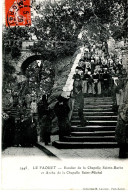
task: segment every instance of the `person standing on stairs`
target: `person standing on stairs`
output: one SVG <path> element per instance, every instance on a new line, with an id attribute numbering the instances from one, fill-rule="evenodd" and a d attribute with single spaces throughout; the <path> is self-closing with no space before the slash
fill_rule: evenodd
<path id="1" fill-rule="evenodd" d="M 81 126 L 86 126 L 87 122 L 85 118 L 84 117 L 83 111 L 84 105 L 84 98 L 82 90 L 82 80 L 80 76 L 79 78 L 74 75 L 73 76 L 74 80 L 73 85 L 73 97 L 74 97 L 76 102 L 78 106 L 78 113 L 80 120 Z"/>
<path id="2" fill-rule="evenodd" d="M 109 84 L 110 78 L 110 76 L 108 72 L 107 68 L 104 68 L 104 72 L 102 76 L 103 78 L 103 90 L 104 96 L 108 96 L 109 94 L 108 95 L 109 91 L 109 87 L 110 83 Z"/>
<path id="3" fill-rule="evenodd" d="M 80 76 L 79 71 L 77 67 L 75 70 L 75 74 L 73 75 L 73 79 L 76 80 L 82 79 L 81 78 L 81 74 Z"/>
<path id="4" fill-rule="evenodd" d="M 113 93 L 114 107 L 115 111 L 118 111 L 119 106 L 121 105 L 123 101 L 122 98 L 122 90 L 123 92 L 122 88 L 122 84 L 119 79 L 120 78 L 116 79 L 115 78 L 114 85 Z"/>
<path id="5" fill-rule="evenodd" d="M 82 88 L 83 94 L 85 97 L 91 94 L 92 92 L 92 82 L 93 80 L 91 76 L 89 71 L 86 69 L 85 68 L 85 72 L 82 78 Z"/>
<path id="6" fill-rule="evenodd" d="M 98 85 L 99 77 L 97 69 L 95 69 L 94 72 L 93 76 L 92 74 L 93 82 L 93 88 L 92 86 L 93 91 L 93 95 L 96 96 L 97 93 L 98 95 Z"/>
<path id="7" fill-rule="evenodd" d="M 88 71 L 89 70 L 85 69 L 85 72 L 83 77 L 82 80 L 83 94 L 86 95 L 87 95 L 88 91 L 88 80 L 90 76 L 88 73 Z"/>

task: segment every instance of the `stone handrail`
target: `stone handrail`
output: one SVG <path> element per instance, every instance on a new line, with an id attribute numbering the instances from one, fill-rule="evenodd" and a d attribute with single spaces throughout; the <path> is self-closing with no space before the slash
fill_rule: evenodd
<path id="1" fill-rule="evenodd" d="M 62 95 L 68 97 L 70 97 L 69 102 L 70 111 L 69 115 L 69 119 L 70 121 L 72 116 L 74 105 L 75 100 L 71 97 L 71 95 L 73 88 L 73 81 L 74 83 L 73 75 L 75 74 L 75 70 L 78 65 L 78 64 L 80 60 L 83 55 L 84 49 L 83 45 L 80 49 L 80 53 L 78 53 L 75 59 L 72 67 L 70 72 L 68 76 L 68 78 L 64 87 L 63 86 L 63 90 Z"/>

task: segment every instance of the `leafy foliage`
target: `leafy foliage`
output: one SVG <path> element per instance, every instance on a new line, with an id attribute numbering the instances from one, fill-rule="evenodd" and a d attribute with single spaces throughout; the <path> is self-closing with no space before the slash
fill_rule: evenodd
<path id="1" fill-rule="evenodd" d="M 34 51 L 42 52 L 46 54 L 46 56 L 48 52 L 53 58 L 62 55 L 72 54 L 74 52 L 77 45 L 77 38 L 83 26 L 88 30 L 88 34 L 92 34 L 92 36 L 95 34 L 99 35 L 100 40 L 107 39 L 110 35 L 117 39 L 123 36 L 126 37 L 126 25 L 122 25 L 127 16 L 126 11 L 127 0 L 67 0 L 55 1 L 40 1 L 40 4 L 35 7 L 39 15 L 36 16 L 33 20 L 34 27 L 27 27 L 23 28 L 19 27 L 9 28 L 7 30 L 7 38 L 15 40 L 27 40 L 31 39 L 32 34 L 35 34 L 37 38 L 41 43 L 36 45 L 31 49 Z M 6 46 L 6 51 L 10 53 L 10 48 Z M 13 55 L 14 51 L 12 54 L 13 58 L 15 54 Z"/>
<path id="2" fill-rule="evenodd" d="M 11 54 L 13 58 L 15 58 L 19 56 L 20 56 L 21 53 L 19 48 L 17 47 L 19 46 L 13 46 L 11 50 Z"/>
<path id="3" fill-rule="evenodd" d="M 8 63 L 10 62 L 7 62 L 4 58 L 3 63 L 3 90 L 5 91 L 10 88 L 11 88 L 11 83 L 14 83 L 15 81 L 15 77 L 13 77 L 13 73 L 15 72 L 15 68 Z"/>

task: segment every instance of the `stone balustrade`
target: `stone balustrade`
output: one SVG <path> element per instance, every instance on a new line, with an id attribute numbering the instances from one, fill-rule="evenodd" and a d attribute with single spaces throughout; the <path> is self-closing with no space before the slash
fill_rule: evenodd
<path id="1" fill-rule="evenodd" d="M 75 70 L 78 65 L 79 62 L 82 56 L 84 51 L 84 47 L 82 46 L 80 49 L 80 53 L 78 53 L 75 59 L 72 67 L 67 79 L 65 86 L 63 87 L 63 91 L 61 95 L 65 97 L 70 97 L 71 92 L 73 89 L 73 81 L 74 83 L 73 75 L 75 74 Z M 69 121 L 70 121 L 72 116 L 74 105 L 75 100 L 72 98 L 70 98 L 68 104 L 69 102 L 70 111 L 69 115 L 68 118 L 69 116 Z"/>
<path id="2" fill-rule="evenodd" d="M 74 83 L 73 75 L 75 74 L 75 70 L 78 65 L 79 61 L 81 58 L 83 54 L 84 49 L 83 45 L 80 49 L 80 53 L 78 53 L 76 57 L 70 72 L 68 76 L 68 78 L 64 87 L 63 88 L 63 94 L 64 92 L 68 94 L 66 95 L 70 95 L 70 94 L 73 88 L 73 81 Z"/>

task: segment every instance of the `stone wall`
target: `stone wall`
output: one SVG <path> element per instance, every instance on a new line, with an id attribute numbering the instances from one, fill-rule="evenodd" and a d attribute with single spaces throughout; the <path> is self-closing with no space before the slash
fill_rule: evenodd
<path id="1" fill-rule="evenodd" d="M 70 73 L 73 66 L 73 64 L 76 59 L 77 54 L 79 54 L 81 52 L 79 47 L 76 52 L 75 52 L 73 56 L 69 56 L 59 59 L 54 62 L 54 66 L 56 67 L 55 70 L 56 68 L 55 75 L 55 79 L 53 87 L 51 96 L 50 96 L 48 101 L 49 101 L 50 106 L 52 109 L 55 104 L 57 100 L 58 95 L 59 95 L 63 92 L 63 88 L 64 88 L 68 79 Z"/>
<path id="2" fill-rule="evenodd" d="M 15 59 L 11 59 L 10 63 L 15 67 L 16 71 L 16 72 L 20 72 L 21 71 L 21 67 L 24 61 L 29 57 L 34 55 L 36 54 L 32 52 L 28 50 L 29 51 L 25 50 L 27 51 L 22 51 L 20 57 L 19 57 Z"/>
<path id="3" fill-rule="evenodd" d="M 71 88 L 72 87 L 66 85 L 70 83 L 69 78 L 72 79 L 71 76 L 73 76 L 73 74 L 75 70 L 75 66 L 73 67 L 74 64 L 76 60 L 76 58 L 81 52 L 80 48 L 79 47 L 73 56 L 69 56 L 59 59 L 55 62 L 56 69 L 56 73 L 54 85 L 53 87 L 51 97 L 50 95 L 48 102 L 49 102 L 49 106 L 52 110 L 57 102 L 57 98 L 63 91 L 64 90 Z M 52 128 L 51 132 L 52 134 L 56 134 L 58 130 L 58 125 L 57 118 L 55 117 L 52 122 Z M 75 65 L 77 65 L 76 63 Z M 78 59 L 77 60 L 78 62 Z"/>

